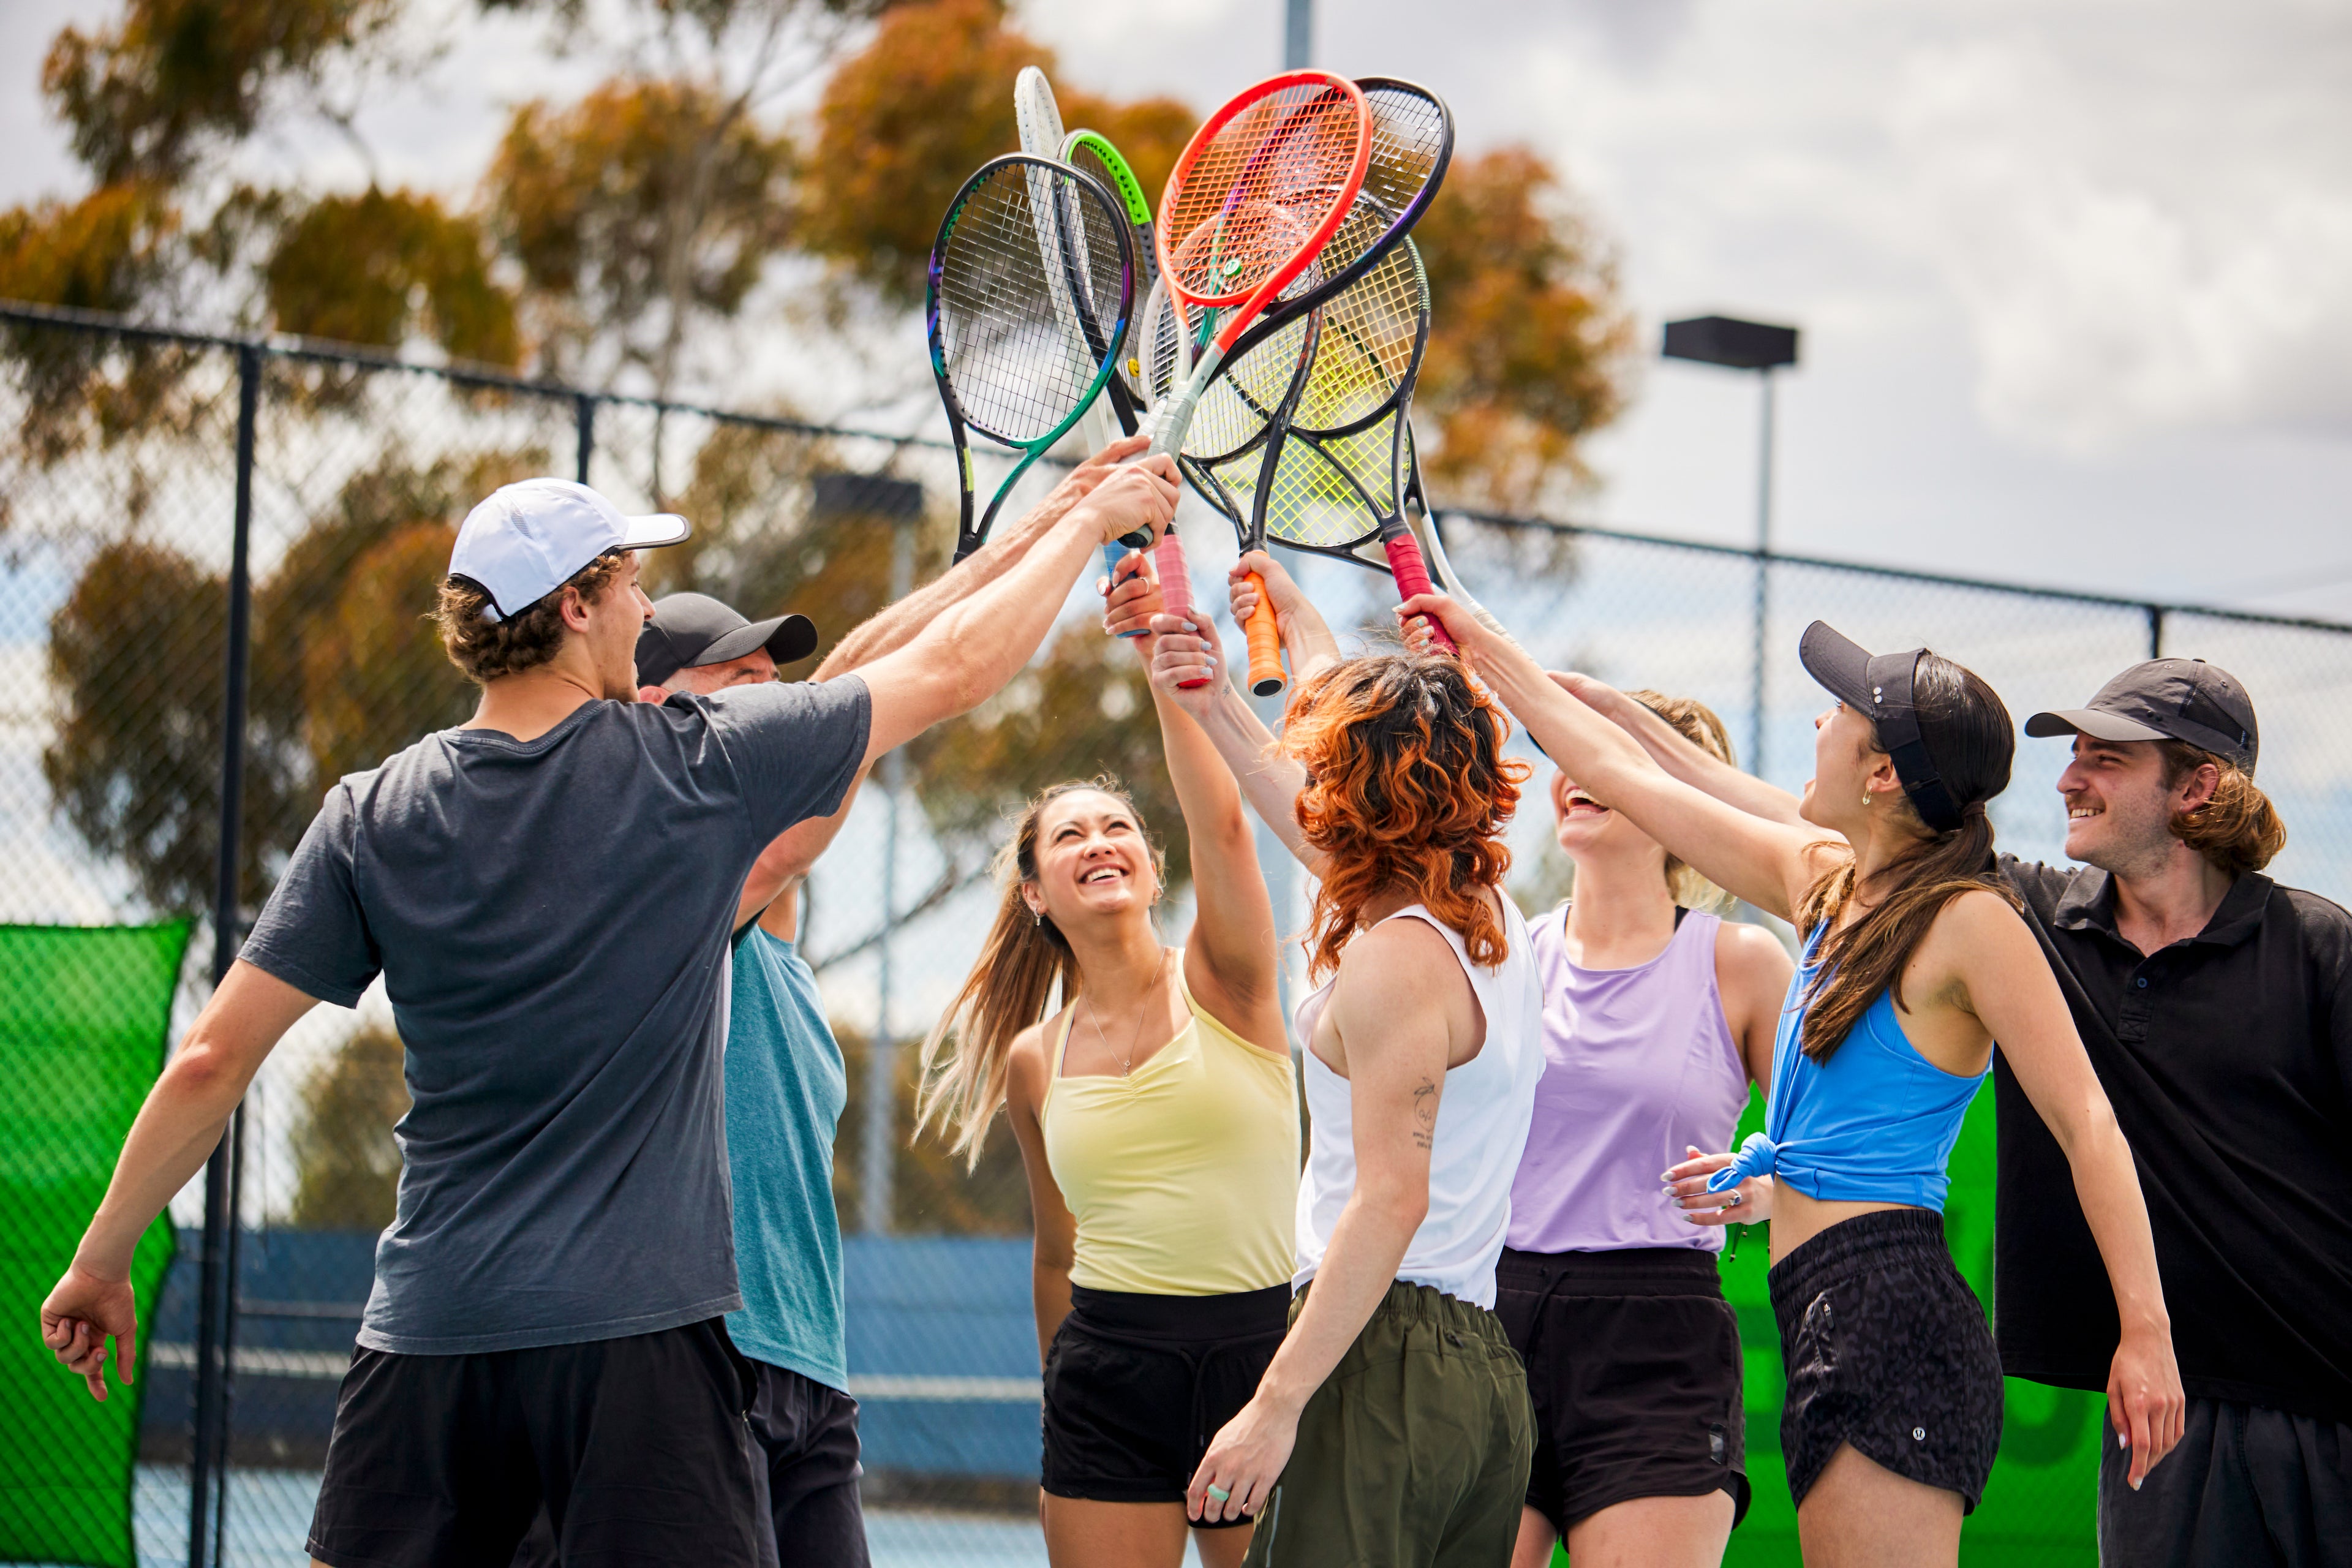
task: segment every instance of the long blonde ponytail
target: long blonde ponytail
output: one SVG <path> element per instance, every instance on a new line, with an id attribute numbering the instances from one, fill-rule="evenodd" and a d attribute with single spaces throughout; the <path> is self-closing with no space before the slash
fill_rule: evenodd
<path id="1" fill-rule="evenodd" d="M 1066 1005 L 1080 993 L 1080 969 L 1066 941 L 1051 920 L 1034 916 L 1021 894 L 1023 884 L 1036 879 L 1036 833 L 1045 807 L 1060 795 L 1081 791 L 1111 795 L 1134 814 L 1133 801 L 1116 778 L 1102 776 L 1055 784 L 1033 798 L 1015 819 L 1012 837 L 997 850 L 991 868 L 1001 893 L 999 908 L 977 961 L 923 1045 L 915 1132 L 919 1135 L 936 1122 L 952 1150 L 965 1156 L 968 1170 L 977 1166 L 988 1126 L 1006 1100 L 1010 1049 L 1018 1034 L 1043 1019 L 1057 989 Z"/>

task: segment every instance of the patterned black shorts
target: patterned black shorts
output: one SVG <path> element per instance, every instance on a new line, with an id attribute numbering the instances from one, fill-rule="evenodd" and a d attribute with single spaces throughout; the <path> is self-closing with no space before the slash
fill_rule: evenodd
<path id="1" fill-rule="evenodd" d="M 1788 1375 L 1780 1430 L 1791 1493 L 1800 1505 L 1842 1442 L 1907 1479 L 1958 1493 L 1971 1512 L 1982 1495 L 1999 1446 L 2004 1388 L 1998 1355 L 1980 1306 L 1950 1260 L 1939 1213 L 1905 1209 L 1869 1214 L 1842 1222 L 1809 1240 L 1772 1267 L 1768 1277 Z"/>

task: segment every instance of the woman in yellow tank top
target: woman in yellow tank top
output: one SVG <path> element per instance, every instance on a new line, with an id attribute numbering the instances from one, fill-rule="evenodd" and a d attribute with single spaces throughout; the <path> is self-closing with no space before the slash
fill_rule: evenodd
<path id="1" fill-rule="evenodd" d="M 1164 949 L 1152 921 L 1163 869 L 1130 797 L 1110 778 L 1055 785 L 1029 804 L 996 859 L 1003 901 L 978 962 L 926 1047 L 921 1122 L 938 1119 L 971 1160 L 1000 1106 L 1006 1110 L 1024 1159 L 1035 1223 L 1034 1288 L 1044 1382 L 1043 1523 L 1055 1568 L 1176 1567 L 1185 1552 L 1187 1486 L 1209 1440 L 1249 1399 L 1283 1336 L 1290 1297 L 1300 1135 L 1294 1072 L 1279 1003 L 1274 918 L 1236 783 L 1197 723 L 1154 689 L 1168 770 L 1188 829 L 1197 914 L 1186 946 Z M 1198 1528 L 1197 1549 L 1208 1568 L 1236 1568 L 1248 1546 L 1250 1521 Z M 1140 624 L 1154 595 L 1122 571 L 1113 625 Z M 1149 667 L 1154 638 L 1133 643 Z"/>

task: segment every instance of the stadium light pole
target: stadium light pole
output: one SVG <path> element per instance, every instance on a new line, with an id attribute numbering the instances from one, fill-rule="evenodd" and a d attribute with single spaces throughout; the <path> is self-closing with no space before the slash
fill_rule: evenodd
<path id="1" fill-rule="evenodd" d="M 1774 440 L 1774 371 L 1798 363 L 1799 329 L 1711 315 L 1666 322 L 1663 333 L 1662 356 L 1758 373 L 1761 395 L 1755 560 L 1749 769 L 1759 778 L 1764 773 L 1766 671 L 1771 538 Z"/>
<path id="2" fill-rule="evenodd" d="M 1284 69 L 1303 69 L 1311 64 L 1312 23 L 1312 0 L 1286 0 Z"/>

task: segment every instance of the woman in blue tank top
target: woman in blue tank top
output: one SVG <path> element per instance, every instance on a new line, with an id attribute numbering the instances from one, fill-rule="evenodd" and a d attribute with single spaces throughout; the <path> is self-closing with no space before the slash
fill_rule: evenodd
<path id="1" fill-rule="evenodd" d="M 2133 1483 L 2179 1439 L 2184 1403 L 2144 1204 L 2128 1151 L 2036 942 L 1990 872 L 1992 836 L 1985 805 L 2006 785 L 2014 741 L 2007 709 L 1976 675 L 1924 649 L 1875 658 L 1818 621 L 1800 644 L 1803 664 L 1840 701 L 1817 721 L 1815 772 L 1794 815 L 1778 810 L 1769 785 L 1710 777 L 1705 790 L 1662 766 L 1635 737 L 1450 600 L 1431 595 L 1402 607 L 1441 618 L 1486 680 L 1559 765 L 1718 886 L 1797 924 L 1806 946 L 1778 1033 L 1767 1130 L 1740 1151 L 1675 1168 L 1678 1193 L 1696 1216 L 1773 1218 L 1770 1284 L 1789 1379 L 1782 1446 L 1809 1563 L 1956 1563 L 1962 1517 L 1979 1499 L 1999 1443 L 2001 1370 L 1980 1308 L 1952 1265 L 1941 1234 L 1947 1160 L 1997 1039 L 2021 1084 L 2068 1153 L 2083 1207 L 2109 1273 L 2123 1329 L 2108 1386 L 2111 1417 L 2133 1453 Z"/>

